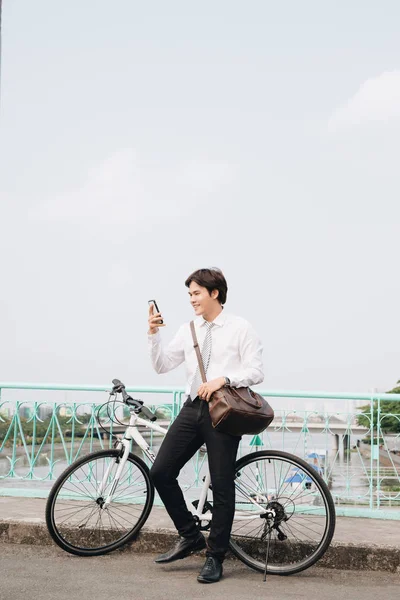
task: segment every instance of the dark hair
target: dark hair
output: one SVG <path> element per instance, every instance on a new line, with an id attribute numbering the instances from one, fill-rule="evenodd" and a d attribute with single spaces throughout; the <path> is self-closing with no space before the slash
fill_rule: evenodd
<path id="1" fill-rule="evenodd" d="M 189 287 L 192 281 L 196 282 L 200 286 L 205 287 L 208 291 L 210 295 L 213 290 L 218 290 L 218 296 L 217 298 L 221 305 L 225 305 L 226 301 L 228 288 L 226 280 L 221 270 L 217 268 L 209 268 L 207 269 L 200 269 L 193 272 L 185 281 L 185 286 Z"/>

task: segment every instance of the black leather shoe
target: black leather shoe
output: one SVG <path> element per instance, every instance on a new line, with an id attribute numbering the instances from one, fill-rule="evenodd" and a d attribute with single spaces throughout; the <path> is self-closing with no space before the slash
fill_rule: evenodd
<path id="1" fill-rule="evenodd" d="M 155 559 L 155 563 L 167 563 L 184 558 L 197 551 L 201 550 L 206 547 L 206 541 L 202 533 L 199 532 L 198 536 L 189 538 L 181 537 L 175 546 L 171 550 L 166 553 L 159 556 Z"/>
<path id="2" fill-rule="evenodd" d="M 223 571 L 222 564 L 216 557 L 209 556 L 206 560 L 204 565 L 197 579 L 200 583 L 212 583 L 217 582 L 220 580 Z"/>

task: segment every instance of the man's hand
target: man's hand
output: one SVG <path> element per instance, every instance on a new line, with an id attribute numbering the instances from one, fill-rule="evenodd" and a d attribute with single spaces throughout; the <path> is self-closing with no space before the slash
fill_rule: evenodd
<path id="1" fill-rule="evenodd" d="M 152 335 L 158 332 L 160 323 L 159 322 L 162 318 L 161 313 L 154 313 L 154 304 L 150 304 L 149 309 L 149 317 L 148 321 L 149 327 L 148 333 Z"/>
<path id="2" fill-rule="evenodd" d="M 213 393 L 221 388 L 225 385 L 225 377 L 220 377 L 215 379 L 201 384 L 198 391 L 198 395 L 200 398 L 209 402 L 210 398 Z"/>

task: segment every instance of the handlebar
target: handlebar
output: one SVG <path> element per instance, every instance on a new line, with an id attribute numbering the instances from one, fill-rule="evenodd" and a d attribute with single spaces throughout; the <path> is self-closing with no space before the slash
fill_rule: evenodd
<path id="1" fill-rule="evenodd" d="M 123 402 L 129 406 L 132 406 L 137 414 L 141 413 L 148 419 L 153 422 L 157 420 L 156 416 L 148 407 L 144 406 L 143 401 L 134 399 L 126 393 L 125 386 L 121 381 L 117 379 L 112 379 L 113 386 L 111 394 L 116 395 L 117 393 L 121 393 Z"/>

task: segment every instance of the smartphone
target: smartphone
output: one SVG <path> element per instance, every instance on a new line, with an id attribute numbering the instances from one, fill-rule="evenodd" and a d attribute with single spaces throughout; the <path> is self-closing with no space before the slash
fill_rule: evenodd
<path id="1" fill-rule="evenodd" d="M 156 314 L 162 312 L 160 311 L 156 301 L 155 299 L 152 299 L 148 301 L 149 306 L 151 304 L 155 305 L 154 306 Z M 164 321 L 161 319 L 160 318 L 159 325 L 164 325 Z"/>

